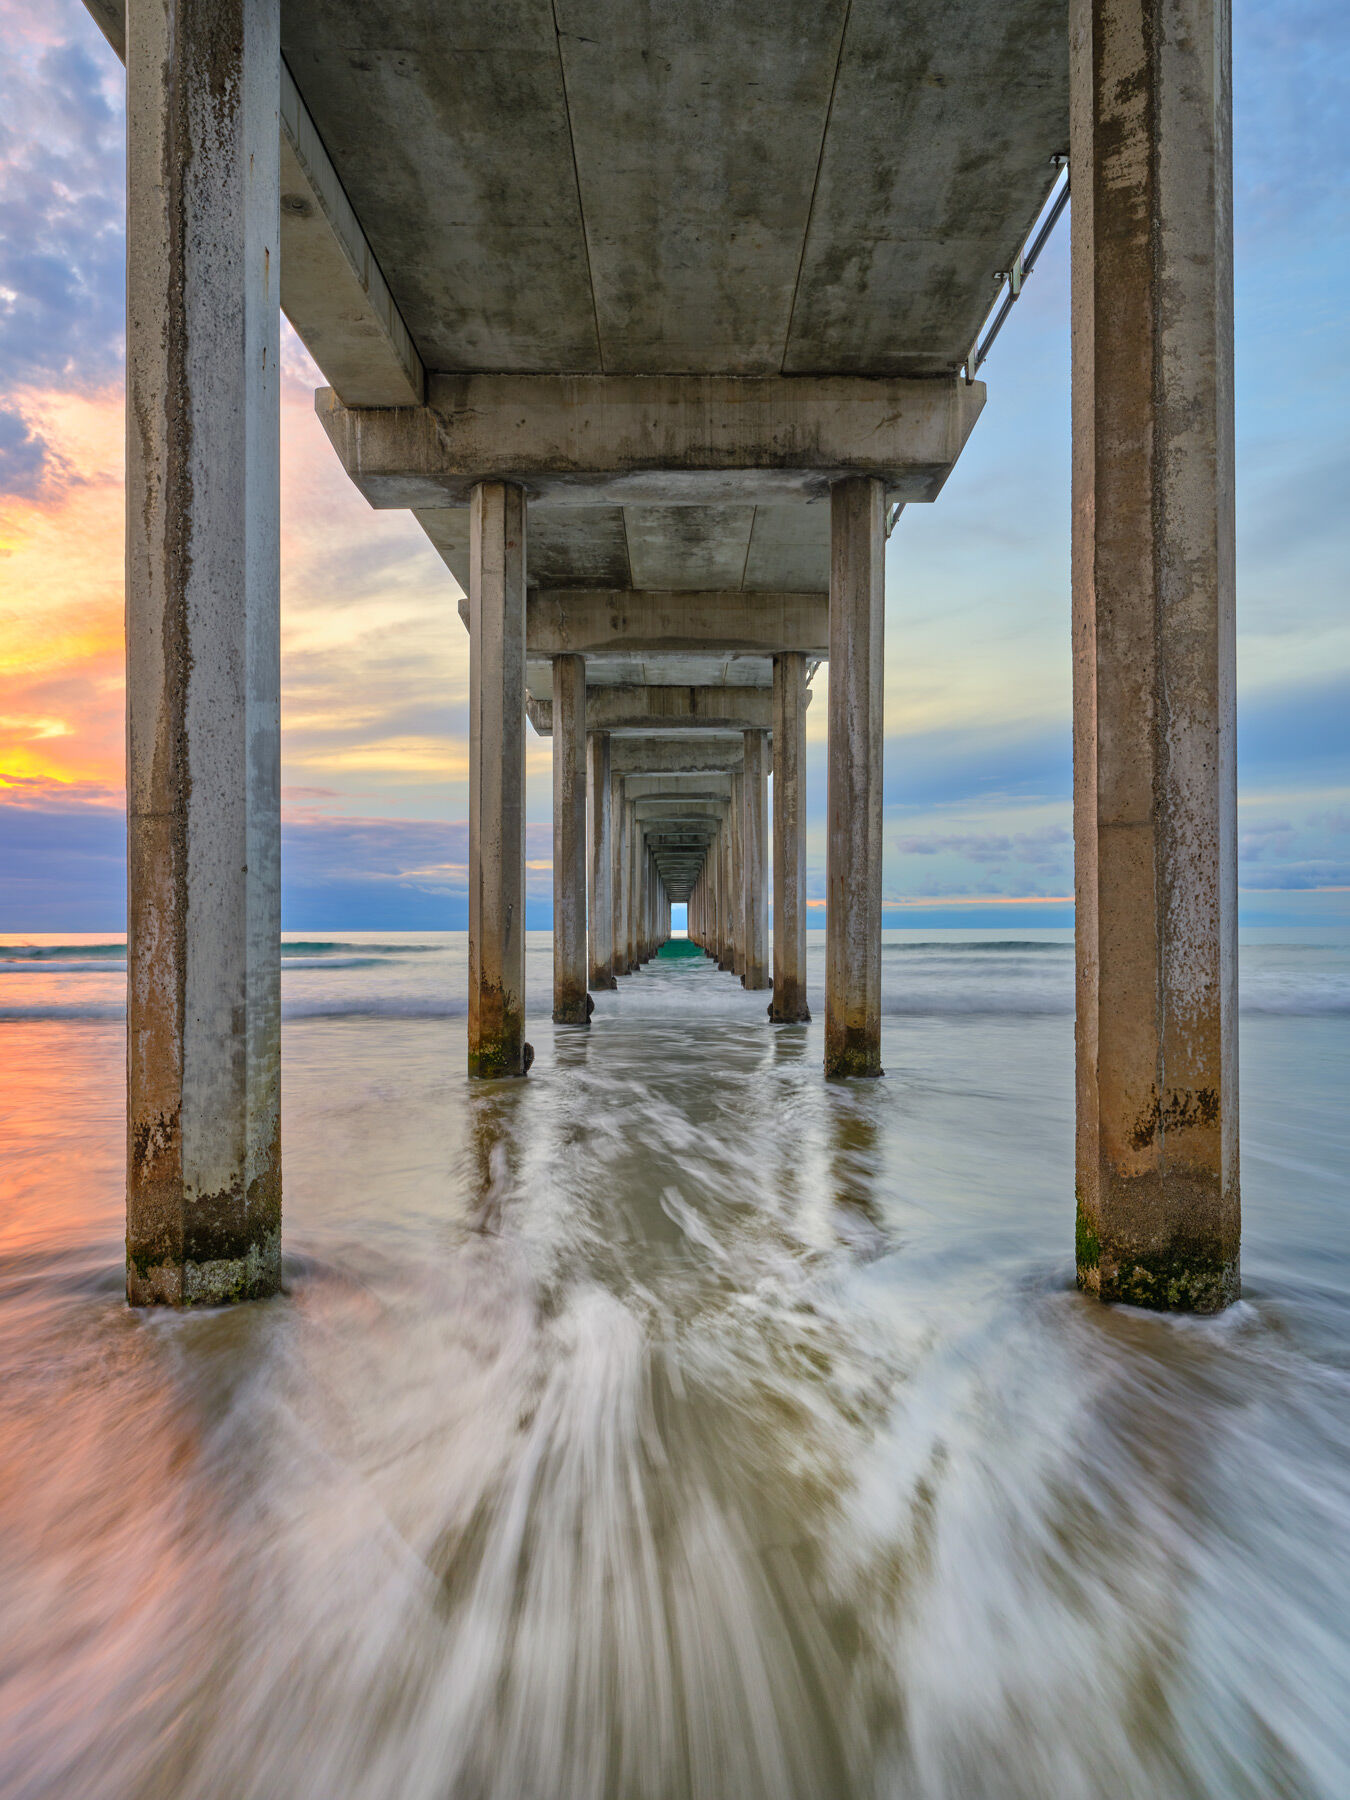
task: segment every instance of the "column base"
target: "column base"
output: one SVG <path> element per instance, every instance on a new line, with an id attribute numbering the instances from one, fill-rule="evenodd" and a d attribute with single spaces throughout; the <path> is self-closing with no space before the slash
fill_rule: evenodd
<path id="1" fill-rule="evenodd" d="M 554 1024 L 586 1025 L 593 1010 L 593 1003 L 588 992 L 583 990 L 565 995 L 556 995 L 552 1016 Z"/>
<path id="2" fill-rule="evenodd" d="M 781 1001 L 775 996 L 768 1009 L 768 1016 L 771 1022 L 787 1024 L 808 1023 L 811 1019 L 811 1013 L 804 1000 L 795 1000 L 786 996 Z"/>
<path id="3" fill-rule="evenodd" d="M 1077 1206 L 1075 1238 L 1078 1288 L 1106 1303 L 1127 1304 L 1151 1310 L 1211 1314 L 1221 1311 L 1241 1297 L 1240 1264 L 1237 1234 L 1176 1231 L 1153 1242 L 1142 1242 L 1099 1229 L 1080 1197 Z M 1145 1211 L 1155 1211 L 1154 1196 L 1139 1196 Z M 1174 1217 L 1177 1209 L 1174 1195 L 1166 1207 Z M 1187 1186 L 1186 1177 L 1175 1178 Z"/>
<path id="4" fill-rule="evenodd" d="M 880 1061 L 880 1038 L 864 1030 L 852 1029 L 833 1038 L 827 1031 L 824 1062 L 824 1072 L 827 1078 L 879 1078 L 885 1074 Z"/>
<path id="5" fill-rule="evenodd" d="M 127 1253 L 127 1299 L 134 1306 L 166 1305 L 181 1308 L 223 1305 L 269 1297 L 279 1292 L 281 1280 L 281 1235 L 279 1230 L 242 1248 L 240 1254 L 198 1262 L 191 1260 L 155 1262 Z"/>
<path id="6" fill-rule="evenodd" d="M 534 1051 L 532 1045 L 516 1040 L 505 1042 L 500 1041 L 493 1043 L 481 1043 L 476 1050 L 470 1050 L 468 1058 L 468 1075 L 475 1079 L 503 1079 L 521 1077 L 527 1074 L 534 1058 Z"/>

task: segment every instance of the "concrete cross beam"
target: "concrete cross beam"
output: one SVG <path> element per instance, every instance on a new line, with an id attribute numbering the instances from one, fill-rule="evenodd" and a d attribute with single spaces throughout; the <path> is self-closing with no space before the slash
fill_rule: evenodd
<path id="1" fill-rule="evenodd" d="M 648 591 L 629 589 L 531 589 L 527 598 L 527 656 L 538 660 L 565 654 L 600 656 L 694 653 L 713 655 L 770 655 L 795 652 L 821 661 L 828 656 L 828 594 L 725 591 Z M 466 598 L 458 604 L 467 629 L 468 608 Z"/>
<path id="2" fill-rule="evenodd" d="M 729 802 L 717 803 L 679 799 L 650 798 L 634 801 L 635 813 L 640 823 L 646 824 L 655 821 L 691 820 L 715 824 L 724 816 Z"/>
<path id="3" fill-rule="evenodd" d="M 742 769 L 744 757 L 743 737 L 739 734 L 718 735 L 686 732 L 671 737 L 617 738 L 611 740 L 611 769 L 616 776 L 642 775 L 693 776 L 711 773 L 734 774 Z"/>
<path id="4" fill-rule="evenodd" d="M 984 404 L 985 386 L 951 377 L 441 374 L 429 376 L 424 407 L 350 408 L 328 387 L 315 392 L 316 412 L 350 478 L 374 507 L 433 508 L 465 504 L 477 480 L 512 480 L 553 506 L 657 502 L 665 504 L 760 504 L 825 497 L 831 482 L 850 475 L 880 478 L 891 501 L 932 501 L 937 497 Z"/>
<path id="5" fill-rule="evenodd" d="M 617 686 L 589 688 L 586 700 L 586 730 L 615 733 L 656 730 L 740 731 L 772 729 L 772 689 L 727 684 L 707 687 Z M 526 699 L 527 714 L 540 737 L 552 734 L 553 702 L 531 696 Z"/>
<path id="6" fill-rule="evenodd" d="M 280 65 L 280 306 L 333 389 L 349 405 L 363 407 L 408 407 L 422 404 L 426 381 L 418 352 L 311 117 L 283 59 Z M 87 9 L 120 59 L 126 61 L 126 0 L 86 0 Z"/>
<path id="7" fill-rule="evenodd" d="M 637 801 L 654 798 L 660 799 L 710 802 L 723 808 L 729 803 L 731 787 L 729 775 L 705 774 L 701 775 L 627 775 L 624 779 L 624 791 L 627 798 Z"/>

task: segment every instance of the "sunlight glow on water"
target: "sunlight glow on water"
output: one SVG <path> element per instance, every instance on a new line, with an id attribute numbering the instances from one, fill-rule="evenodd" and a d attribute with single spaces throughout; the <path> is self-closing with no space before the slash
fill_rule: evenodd
<path id="1" fill-rule="evenodd" d="M 42 1800 L 757 1800 L 761 1796 L 918 1796 L 921 1800 L 1339 1798 L 1349 1791 L 1350 1525 L 1350 1018 L 1326 1003 L 1350 963 L 1345 947 L 1288 943 L 1247 957 L 1243 1061 L 1246 1298 L 1218 1321 L 1176 1321 L 1084 1303 L 1072 1290 L 1071 953 L 1053 932 L 999 947 L 888 933 L 883 1083 L 824 1084 L 819 1026 L 768 1028 L 765 1001 L 698 960 L 654 965 L 599 999 L 589 1033 L 547 1023 L 547 938 L 531 934 L 531 1078 L 471 1087 L 463 1075 L 463 938 L 305 940 L 287 954 L 285 1068 L 287 1295 L 264 1305 L 192 1316 L 131 1313 L 121 1301 L 121 972 L 87 951 L 0 974 L 1 1133 L 7 1202 L 0 1229 L 0 1794 Z"/>

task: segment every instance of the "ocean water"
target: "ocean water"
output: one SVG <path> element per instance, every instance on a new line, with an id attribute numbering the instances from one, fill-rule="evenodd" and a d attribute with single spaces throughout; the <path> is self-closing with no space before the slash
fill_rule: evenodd
<path id="1" fill-rule="evenodd" d="M 764 1003 L 704 960 L 659 961 L 600 997 L 589 1032 L 551 1027 L 547 934 L 529 937 L 530 1078 L 471 1087 L 464 1075 L 464 938 L 453 934 L 290 936 L 283 975 L 286 1294 L 260 1306 L 183 1316 L 129 1311 L 122 1298 L 122 949 L 108 939 L 0 941 L 0 1791 L 9 1800 L 899 1800 L 1345 1800 L 1350 1763 L 1350 936 L 1316 929 L 1261 934 L 1243 949 L 1244 1300 L 1214 1320 L 1167 1319 L 1084 1301 L 1072 1288 L 1072 953 L 1067 934 L 886 933 L 884 1082 L 827 1085 L 820 1076 L 821 949 L 811 949 L 813 1025 L 770 1028 Z"/>

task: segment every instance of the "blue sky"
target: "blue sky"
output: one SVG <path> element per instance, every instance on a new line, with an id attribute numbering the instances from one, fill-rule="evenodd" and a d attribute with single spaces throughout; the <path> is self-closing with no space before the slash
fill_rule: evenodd
<path id="1" fill-rule="evenodd" d="M 122 920 L 120 427 L 123 239 L 121 71 L 77 0 L 53 0 L 41 10 L 0 0 L 7 50 L 0 92 L 0 781 L 0 930 L 113 929 Z M 1350 917 L 1350 851 L 1350 431 L 1346 430 L 1350 231 L 1350 6 L 1298 0 L 1238 10 L 1235 22 L 1241 875 L 1245 915 L 1266 924 Z M 1062 225 L 986 366 L 988 407 L 940 502 L 906 511 L 888 549 L 885 887 L 889 922 L 932 926 L 1070 923 L 1070 890 L 1068 228 Z M 369 512 L 339 471 L 309 410 L 315 373 L 289 339 L 283 407 L 285 923 L 301 930 L 463 924 L 468 654 L 451 580 L 409 517 Z M 549 746 L 531 738 L 529 761 L 531 923 L 548 923 Z M 824 693 L 812 709 L 809 887 L 824 892 Z"/>

